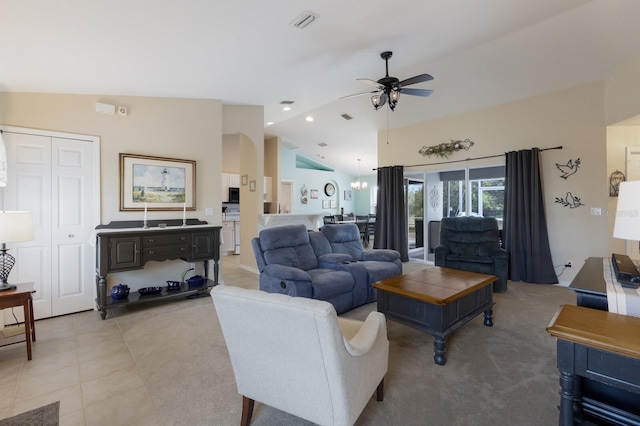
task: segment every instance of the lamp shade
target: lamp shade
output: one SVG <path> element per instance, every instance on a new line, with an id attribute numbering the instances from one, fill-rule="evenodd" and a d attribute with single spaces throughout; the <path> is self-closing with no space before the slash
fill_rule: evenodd
<path id="1" fill-rule="evenodd" d="M 31 212 L 25 211 L 0 211 L 0 243 L 7 243 L 29 241 L 34 239 L 32 216 Z"/>
<path id="2" fill-rule="evenodd" d="M 619 187 L 618 200 L 613 235 L 614 238 L 637 241 L 640 241 L 640 181 L 628 181 L 626 182 L 621 182 Z"/>

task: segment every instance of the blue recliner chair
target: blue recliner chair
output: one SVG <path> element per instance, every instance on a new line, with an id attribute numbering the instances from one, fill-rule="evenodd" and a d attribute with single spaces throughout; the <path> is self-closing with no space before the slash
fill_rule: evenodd
<path id="1" fill-rule="evenodd" d="M 494 275 L 499 278 L 493 284 L 493 290 L 497 292 L 507 291 L 508 267 L 508 252 L 500 246 L 500 237 L 497 220 L 493 218 L 475 217 L 455 217 L 453 218 L 443 218 L 441 222 L 440 239 L 440 245 L 435 248 L 435 265 L 455 269 Z"/>
<path id="2" fill-rule="evenodd" d="M 261 290 L 268 292 L 285 294 L 296 297 L 303 297 L 327 301 L 331 303 L 338 314 L 348 311 L 354 307 L 354 292 L 355 280 L 353 274 L 344 270 L 331 269 L 321 266 L 309 240 L 309 233 L 304 225 L 285 225 L 261 230 L 258 236 L 251 241 L 260 273 L 259 281 Z M 327 259 L 335 257 L 337 261 L 349 260 L 343 254 L 327 255 Z"/>

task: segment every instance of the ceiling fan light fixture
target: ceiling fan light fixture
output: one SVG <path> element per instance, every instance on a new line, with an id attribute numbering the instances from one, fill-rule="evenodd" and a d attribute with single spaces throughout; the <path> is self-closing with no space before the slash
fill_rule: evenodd
<path id="1" fill-rule="evenodd" d="M 374 106 L 375 110 L 377 110 L 381 107 L 380 102 L 381 96 L 377 94 L 371 97 L 371 101 L 373 106 Z"/>

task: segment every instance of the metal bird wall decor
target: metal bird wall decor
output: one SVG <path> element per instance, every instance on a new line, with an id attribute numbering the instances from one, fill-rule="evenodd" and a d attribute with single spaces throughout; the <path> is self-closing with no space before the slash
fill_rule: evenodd
<path id="1" fill-rule="evenodd" d="M 556 163 L 556 168 L 562 172 L 560 177 L 566 180 L 570 176 L 576 173 L 581 163 L 580 158 L 574 160 L 570 159 L 566 164 L 560 164 Z"/>

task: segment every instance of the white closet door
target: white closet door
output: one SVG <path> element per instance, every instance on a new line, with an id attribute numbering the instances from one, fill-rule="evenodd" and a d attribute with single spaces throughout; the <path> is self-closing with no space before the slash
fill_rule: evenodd
<path id="1" fill-rule="evenodd" d="M 34 240 L 10 245 L 16 263 L 9 277 L 9 283 L 34 282 L 36 292 L 33 296 L 35 318 L 51 317 L 51 148 L 51 138 L 26 134 L 19 134 L 4 132 L 3 136 L 7 150 L 8 164 L 8 184 L 3 190 L 3 209 L 31 211 L 34 229 Z M 5 309 L 5 322 L 14 323 L 13 316 Z M 16 316 L 22 321 L 22 313 L 20 309 L 14 309 Z"/>
<path id="2" fill-rule="evenodd" d="M 7 210 L 32 210 L 35 240 L 13 245 L 12 251 L 17 263 L 9 278 L 9 282 L 35 282 L 36 292 L 33 297 L 35 318 L 40 319 L 94 308 L 95 290 L 94 269 L 95 261 L 94 248 L 90 246 L 90 235 L 94 228 L 98 207 L 95 195 L 99 189 L 96 176 L 95 150 L 99 149 L 96 143 L 84 140 L 9 132 L 5 132 L 3 136 L 7 147 L 9 184 L 3 190 L 3 208 Z M 14 323 L 13 314 L 5 311 L 5 323 Z M 22 322 L 22 313 L 14 310 L 18 319 Z"/>
<path id="3" fill-rule="evenodd" d="M 52 258 L 52 315 L 56 316 L 90 309 L 94 307 L 95 266 L 94 250 L 90 243 L 90 235 L 94 227 L 93 220 L 95 213 L 93 179 L 94 175 L 93 162 L 93 143 L 88 141 L 52 138 L 52 200 L 51 204 Z"/>

